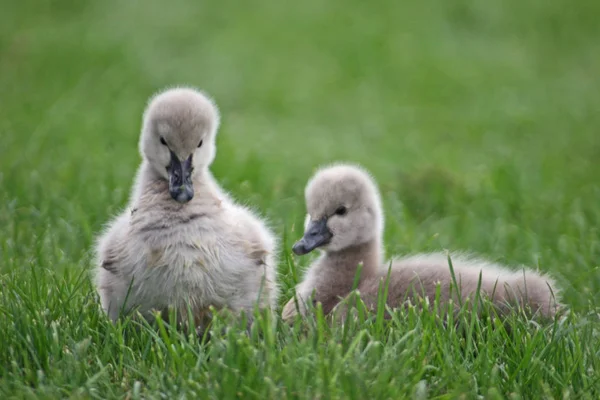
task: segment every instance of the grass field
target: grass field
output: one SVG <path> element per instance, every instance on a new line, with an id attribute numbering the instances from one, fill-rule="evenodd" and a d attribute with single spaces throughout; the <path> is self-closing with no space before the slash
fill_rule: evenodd
<path id="1" fill-rule="evenodd" d="M 0 398 L 289 398 L 410 399 L 600 398 L 600 98 L 600 2 L 560 0 L 342 1 L 177 1 L 0 0 Z M 511 333 L 474 319 L 467 337 L 441 326 L 431 314 L 410 311 L 385 324 L 378 320 L 329 330 L 320 318 L 302 330 L 281 325 L 276 316 L 262 320 L 263 336 L 232 329 L 202 345 L 165 327 L 157 331 L 125 323 L 113 326 L 103 314 L 89 277 L 93 239 L 107 220 L 125 204 L 139 158 L 136 147 L 145 100 L 157 90 L 173 84 L 191 84 L 207 90 L 220 106 L 223 121 L 213 173 L 236 198 L 261 210 L 283 241 L 280 270 L 283 303 L 310 259 L 293 256 L 289 248 L 302 233 L 304 184 L 317 166 L 336 160 L 358 161 L 371 170 L 380 183 L 386 211 L 386 249 L 389 255 L 434 250 L 469 250 L 515 267 L 523 263 L 553 274 L 564 289 L 564 300 L 574 313 L 549 327 L 514 317 Z"/>

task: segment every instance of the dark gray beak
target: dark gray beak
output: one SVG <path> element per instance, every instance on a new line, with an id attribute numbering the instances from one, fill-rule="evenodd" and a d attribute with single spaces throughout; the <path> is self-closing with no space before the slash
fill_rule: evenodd
<path id="1" fill-rule="evenodd" d="M 329 243 L 333 235 L 327 226 L 327 218 L 323 218 L 317 221 L 311 221 L 307 227 L 302 239 L 295 243 L 292 250 L 296 255 L 304 255 L 319 247 Z"/>
<path id="2" fill-rule="evenodd" d="M 171 158 L 169 166 L 166 168 L 169 175 L 169 191 L 172 198 L 181 203 L 187 203 L 193 198 L 194 194 L 193 185 L 191 175 L 193 169 L 192 162 L 192 154 L 185 161 L 181 162 L 178 158 L 176 154 L 171 151 Z"/>

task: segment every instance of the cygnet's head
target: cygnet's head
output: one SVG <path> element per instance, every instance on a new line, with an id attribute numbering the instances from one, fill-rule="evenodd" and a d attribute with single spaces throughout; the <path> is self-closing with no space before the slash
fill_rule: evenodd
<path id="1" fill-rule="evenodd" d="M 305 190 L 305 199 L 308 214 L 306 218 L 304 236 L 293 247 L 293 252 L 298 255 L 307 254 L 316 248 L 336 252 L 351 247 L 360 245 L 380 238 L 383 227 L 383 221 L 380 197 L 376 184 L 367 171 L 357 166 L 340 164 L 320 169 L 309 181 Z"/>
<path id="2" fill-rule="evenodd" d="M 200 171 L 207 168 L 212 162 L 216 154 L 215 139 L 220 120 L 218 108 L 206 95 L 192 88 L 175 88 L 163 91 L 152 97 L 144 113 L 142 131 L 139 145 L 141 154 L 159 176 L 169 181 L 169 190 L 172 198 L 181 203 L 185 203 L 191 200 L 194 194 L 193 177 L 195 171 Z"/>

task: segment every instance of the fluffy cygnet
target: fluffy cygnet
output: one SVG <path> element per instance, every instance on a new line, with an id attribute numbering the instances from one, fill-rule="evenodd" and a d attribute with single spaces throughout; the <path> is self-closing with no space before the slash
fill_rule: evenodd
<path id="1" fill-rule="evenodd" d="M 340 164 L 322 169 L 311 178 L 305 190 L 307 213 L 304 237 L 293 246 L 293 252 L 300 256 L 318 248 L 324 253 L 308 269 L 303 280 L 296 288 L 296 296 L 287 303 L 282 314 L 284 320 L 291 320 L 299 312 L 305 315 L 307 302 L 321 303 L 325 315 L 331 313 L 341 300 L 351 293 L 358 266 L 363 264 L 357 288 L 364 303 L 370 309 L 376 308 L 379 288 L 390 273 L 387 302 L 392 308 L 401 306 L 408 300 L 423 296 L 433 302 L 439 284 L 441 302 L 448 305 L 451 295 L 456 297 L 456 288 L 451 292 L 453 280 L 447 257 L 442 253 L 423 254 L 385 261 L 382 246 L 383 219 L 381 201 L 376 184 L 367 172 L 360 167 Z M 501 266 L 479 259 L 454 254 L 451 259 L 461 298 L 453 297 L 454 304 L 458 307 L 459 300 L 474 299 L 481 274 L 481 294 L 490 298 L 494 305 L 501 313 L 516 305 L 532 311 L 544 317 L 553 317 L 559 305 L 556 301 L 557 290 L 552 279 L 529 270 L 513 272 Z"/>
<path id="2" fill-rule="evenodd" d="M 128 207 L 110 223 L 97 241 L 96 252 L 97 256 L 96 281 L 103 308 L 114 322 L 121 312 L 136 308 L 147 317 L 151 311 L 164 312 L 171 307 L 176 309 L 185 322 L 190 307 L 197 324 L 203 325 L 209 306 L 236 312 L 249 311 L 256 305 L 260 308 L 273 308 L 277 302 L 276 265 L 276 239 L 263 221 L 248 209 L 236 204 L 217 184 L 208 169 L 216 153 L 215 138 L 219 124 L 219 115 L 216 105 L 202 93 L 190 88 L 177 88 L 164 91 L 151 98 L 144 114 L 139 147 L 143 160 L 137 174 Z"/>

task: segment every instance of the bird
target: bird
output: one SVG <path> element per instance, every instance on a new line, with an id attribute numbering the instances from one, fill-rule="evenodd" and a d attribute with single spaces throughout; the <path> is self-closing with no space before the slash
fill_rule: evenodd
<path id="1" fill-rule="evenodd" d="M 240 315 L 244 312 L 250 319 L 254 309 L 275 309 L 279 292 L 276 273 L 278 242 L 266 220 L 248 207 L 238 204 L 216 181 L 209 168 L 216 155 L 216 137 L 220 122 L 220 114 L 215 102 L 204 92 L 192 87 L 183 86 L 164 89 L 150 98 L 143 114 L 139 146 L 142 161 L 137 172 L 127 207 L 104 227 L 95 244 L 95 283 L 103 309 L 112 321 L 135 309 L 149 321 L 157 312 L 164 316 L 174 308 L 179 322 L 188 320 L 190 311 L 197 329 L 210 323 L 211 309 L 228 310 Z"/>
<path id="2" fill-rule="evenodd" d="M 559 292 L 555 282 L 550 276 L 527 269 L 514 271 L 506 267 L 466 253 L 424 253 L 386 259 L 383 248 L 384 218 L 381 199 L 377 185 L 370 173 L 360 165 L 348 163 L 337 163 L 321 168 L 311 177 L 305 188 L 305 200 L 307 212 L 303 237 L 294 244 L 291 250 L 300 257 L 317 249 L 322 253 L 308 268 L 301 282 L 295 288 L 294 295 L 282 309 L 282 320 L 292 322 L 297 315 L 306 316 L 310 306 L 320 304 L 325 315 L 339 314 L 343 322 L 348 310 L 348 300 L 354 292 L 358 294 L 368 310 L 374 311 L 377 307 L 380 290 L 387 286 L 387 297 L 384 302 L 388 308 L 399 308 L 425 299 L 432 305 L 437 295 L 442 305 L 451 305 L 457 313 L 461 303 L 474 299 L 480 285 L 479 293 L 489 298 L 501 317 L 517 306 L 528 310 L 542 319 L 554 317 L 562 306 L 557 299 Z"/>

